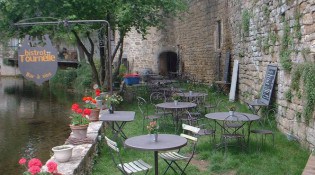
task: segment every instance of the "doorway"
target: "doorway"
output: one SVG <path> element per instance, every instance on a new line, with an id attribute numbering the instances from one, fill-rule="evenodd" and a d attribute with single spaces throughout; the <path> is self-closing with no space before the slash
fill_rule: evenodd
<path id="1" fill-rule="evenodd" d="M 159 74 L 165 76 L 169 75 L 170 73 L 174 73 L 178 71 L 178 61 L 177 54 L 174 52 L 164 52 L 160 54 L 159 59 Z"/>

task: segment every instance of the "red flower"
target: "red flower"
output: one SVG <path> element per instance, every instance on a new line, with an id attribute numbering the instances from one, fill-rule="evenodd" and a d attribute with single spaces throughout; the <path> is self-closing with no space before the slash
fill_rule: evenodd
<path id="1" fill-rule="evenodd" d="M 48 171 L 51 173 L 57 173 L 57 163 L 53 162 L 54 161 L 49 161 L 47 164 Z"/>
<path id="2" fill-rule="evenodd" d="M 80 108 L 76 110 L 76 113 L 80 114 L 84 111 Z"/>
<path id="3" fill-rule="evenodd" d="M 71 111 L 76 111 L 79 107 L 79 105 L 75 103 L 76 104 L 73 104 L 71 108 L 73 110 Z"/>
<path id="4" fill-rule="evenodd" d="M 25 164 L 27 160 L 25 158 L 21 158 L 19 161 L 20 166 L 21 165 L 24 165 Z"/>
<path id="5" fill-rule="evenodd" d="M 40 173 L 41 169 L 39 166 L 31 166 L 32 167 L 29 167 L 28 171 L 33 175 L 37 175 L 35 174 Z"/>
<path id="6" fill-rule="evenodd" d="M 87 108 L 86 107 L 83 111 L 83 114 L 86 115 L 90 115 L 91 114 L 91 110 Z"/>
<path id="7" fill-rule="evenodd" d="M 36 158 L 31 159 L 28 163 L 28 167 L 30 168 L 34 166 L 38 166 L 40 169 L 42 166 L 42 164 L 40 160 Z"/>

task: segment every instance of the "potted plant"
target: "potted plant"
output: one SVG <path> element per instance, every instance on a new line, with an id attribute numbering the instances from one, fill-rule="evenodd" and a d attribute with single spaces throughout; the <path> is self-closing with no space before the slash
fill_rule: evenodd
<path id="1" fill-rule="evenodd" d="M 234 105 L 230 105 L 229 108 L 229 115 L 235 116 L 234 115 L 235 110 L 236 112 L 236 106 Z"/>
<path id="2" fill-rule="evenodd" d="M 88 125 L 90 121 L 89 120 L 86 116 L 91 114 L 91 110 L 87 108 L 83 109 L 80 108 L 78 104 L 74 103 L 71 108 L 72 112 L 72 113 L 70 116 L 71 122 L 70 127 L 73 133 L 73 137 L 77 139 L 82 139 L 86 138 Z"/>
<path id="3" fill-rule="evenodd" d="M 194 87 L 193 88 L 193 84 L 189 84 L 187 89 L 188 89 L 190 97 L 192 95 Z"/>
<path id="4" fill-rule="evenodd" d="M 157 142 L 158 140 L 158 130 L 159 128 L 156 121 L 151 121 L 147 127 L 148 131 L 150 135 L 150 139 L 154 142 Z"/>
<path id="5" fill-rule="evenodd" d="M 172 98 L 174 101 L 175 105 L 179 104 L 178 103 L 178 100 L 180 100 L 180 97 L 178 93 L 174 93 L 172 94 Z"/>
<path id="6" fill-rule="evenodd" d="M 54 153 L 54 157 L 57 161 L 63 163 L 61 162 L 65 162 L 69 161 L 72 156 L 72 151 L 74 147 L 73 145 L 59 145 L 61 146 L 56 146 L 52 148 L 52 150 Z"/>
<path id="7" fill-rule="evenodd" d="M 23 158 L 21 158 L 18 163 L 23 166 L 26 170 L 23 174 L 24 175 L 31 175 L 35 174 L 40 175 L 60 175 L 62 174 L 58 173 L 57 166 L 58 166 L 56 162 L 52 161 L 47 162 L 45 167 L 44 165 L 44 168 L 42 163 L 39 159 L 35 158 L 30 159 L 27 163 L 27 159 Z"/>
<path id="8" fill-rule="evenodd" d="M 113 94 L 106 94 L 105 99 L 106 105 L 109 110 L 109 113 L 112 114 L 114 113 L 114 106 L 120 104 L 120 102 L 124 101 L 123 100 L 122 96 L 119 95 L 115 93 Z"/>
<path id="9" fill-rule="evenodd" d="M 102 107 L 103 104 L 103 100 L 100 95 L 101 94 L 101 90 L 97 87 L 94 84 L 95 90 L 95 98 L 94 98 L 90 96 L 86 96 L 82 99 L 85 103 L 84 107 L 91 110 L 91 114 L 89 115 L 89 119 L 91 122 L 98 121 L 99 119 L 100 111 Z"/>

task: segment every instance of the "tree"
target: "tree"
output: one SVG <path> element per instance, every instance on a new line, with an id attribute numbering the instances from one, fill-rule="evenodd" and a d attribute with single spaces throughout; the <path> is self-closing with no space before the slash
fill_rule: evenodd
<path id="1" fill-rule="evenodd" d="M 187 5 L 187 0 L 171 0 L 167 1 L 163 0 L 104 0 L 42 0 L 0 0 L 0 23 L 1 35 L 9 37 L 13 36 L 22 38 L 26 33 L 32 35 L 42 35 L 46 32 L 55 38 L 66 35 L 69 35 L 69 31 L 73 34 L 79 46 L 83 50 L 92 69 L 95 81 L 100 85 L 106 84 L 109 85 L 109 68 L 113 67 L 108 62 L 113 62 L 114 58 L 118 57 L 118 65 L 113 74 L 113 78 L 118 75 L 124 46 L 123 44 L 125 35 L 134 28 L 145 38 L 150 27 L 162 27 L 166 18 L 175 17 L 186 9 Z M 95 47 L 91 37 L 91 32 L 97 30 L 99 33 L 100 38 L 104 38 L 104 28 L 103 24 L 88 24 L 84 25 L 80 24 L 72 25 L 44 26 L 17 27 L 13 25 L 19 21 L 32 18 L 38 21 L 38 17 L 51 17 L 46 19 L 40 18 L 42 20 L 62 20 L 66 19 L 71 20 L 89 20 L 104 19 L 108 21 L 113 30 L 118 31 L 119 35 L 119 39 L 112 54 L 111 58 L 108 58 L 104 52 L 100 55 L 101 63 L 100 71 L 98 71 L 93 60 Z M 88 38 L 90 47 L 85 46 L 82 41 L 82 37 Z M 108 44 L 103 51 L 108 53 Z"/>

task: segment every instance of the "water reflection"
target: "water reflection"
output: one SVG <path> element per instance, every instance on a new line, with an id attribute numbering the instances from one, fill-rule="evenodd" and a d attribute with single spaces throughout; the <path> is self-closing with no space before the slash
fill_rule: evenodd
<path id="1" fill-rule="evenodd" d="M 52 147 L 58 145 L 63 144 L 67 137 L 69 136 L 70 130 L 68 126 L 69 122 L 68 115 L 72 102 L 76 101 L 75 96 L 61 89 L 56 89 L 52 90 L 49 86 L 37 86 L 24 80 L 21 78 L 0 78 L 0 161 L 0 174 L 22 174 L 23 169 L 17 163 L 20 157 L 30 158 L 35 157 L 40 158 L 44 163 L 50 156 Z"/>

